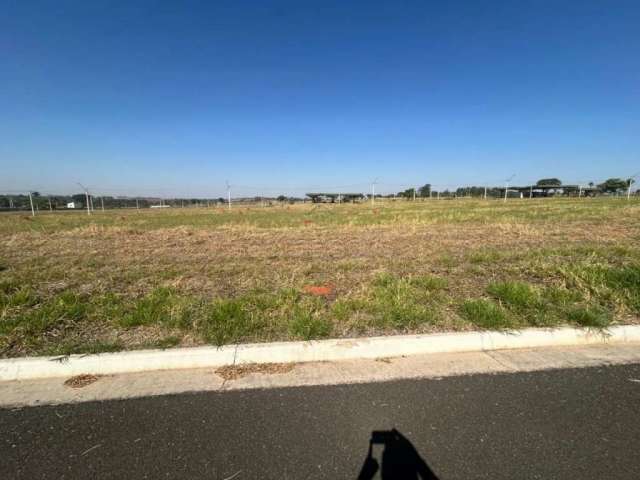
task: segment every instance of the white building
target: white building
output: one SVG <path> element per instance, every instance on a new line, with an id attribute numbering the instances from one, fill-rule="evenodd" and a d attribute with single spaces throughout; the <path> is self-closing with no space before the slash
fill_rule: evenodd
<path id="1" fill-rule="evenodd" d="M 76 208 L 75 203 L 76 202 L 71 202 L 67 203 L 67 208 L 70 209 L 74 209 Z"/>

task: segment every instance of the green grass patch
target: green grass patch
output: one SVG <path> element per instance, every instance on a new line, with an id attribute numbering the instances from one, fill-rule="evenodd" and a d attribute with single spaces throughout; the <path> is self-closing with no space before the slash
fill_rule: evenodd
<path id="1" fill-rule="evenodd" d="M 199 327 L 204 339 L 219 346 L 230 343 L 235 343 L 248 336 L 251 331 L 251 317 L 241 301 L 237 300 L 220 299 L 213 302 L 208 306 L 208 310 Z"/>
<path id="2" fill-rule="evenodd" d="M 532 286 L 524 282 L 508 281 L 503 282 L 491 283 L 487 288 L 488 293 L 508 306 L 520 309 L 536 308 L 540 305 L 538 294 Z"/>
<path id="3" fill-rule="evenodd" d="M 611 324 L 611 317 L 610 313 L 603 309 L 594 307 L 574 307 L 566 312 L 567 319 L 576 324 L 583 327 L 605 328 Z"/>
<path id="4" fill-rule="evenodd" d="M 640 313 L 640 265 L 636 264 L 625 266 L 613 266 L 601 263 L 583 263 L 558 269 L 570 288 L 581 292 L 584 297 L 591 299 L 597 303 L 632 312 L 636 314 Z"/>
<path id="5" fill-rule="evenodd" d="M 425 323 L 434 324 L 437 320 L 436 307 L 439 298 L 434 292 L 443 288 L 447 283 L 434 277 L 397 277 L 384 272 L 373 281 L 373 288 L 370 293 L 367 311 L 371 314 L 371 322 L 377 327 L 405 330 L 413 329 Z"/>
<path id="6" fill-rule="evenodd" d="M 460 309 L 461 315 L 467 320 L 473 324 L 483 329 L 492 330 L 500 330 L 514 327 L 513 323 L 506 312 L 500 306 L 489 300 L 478 299 L 476 300 L 468 300 L 463 303 Z"/>
<path id="7" fill-rule="evenodd" d="M 178 294 L 172 289 L 164 287 L 159 287 L 135 302 L 131 308 L 125 311 L 119 319 L 120 325 L 124 327 L 132 327 L 144 325 L 162 324 L 168 327 L 182 327 L 189 322 L 190 304 L 190 298 Z M 115 299 L 111 298 L 104 301 L 112 301 L 112 307 L 117 311 L 120 307 Z"/>
<path id="8" fill-rule="evenodd" d="M 84 354 L 95 354 L 121 351 L 125 349 L 126 347 L 122 341 L 109 341 L 80 339 L 73 340 L 67 340 L 61 343 L 49 344 L 43 348 L 43 353 L 46 355 L 61 355 Z"/>
<path id="9" fill-rule="evenodd" d="M 468 257 L 469 261 L 474 264 L 491 264 L 499 262 L 503 258 L 503 254 L 499 251 L 494 249 L 482 249 L 472 252 Z"/>
<path id="10" fill-rule="evenodd" d="M 294 337 L 309 340 L 327 337 L 331 334 L 332 326 L 325 316 L 304 308 L 295 308 L 290 323 L 290 332 Z"/>

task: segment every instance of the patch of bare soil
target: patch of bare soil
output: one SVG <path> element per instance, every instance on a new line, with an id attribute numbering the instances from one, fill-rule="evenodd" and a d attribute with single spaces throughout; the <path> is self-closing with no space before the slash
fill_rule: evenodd
<path id="1" fill-rule="evenodd" d="M 218 368 L 215 373 L 227 381 L 237 379 L 253 373 L 266 374 L 282 374 L 290 372 L 295 368 L 295 364 L 291 363 L 271 363 L 269 364 L 253 364 L 233 365 L 229 365 Z"/>
<path id="2" fill-rule="evenodd" d="M 94 383 L 99 380 L 99 376 L 88 374 L 83 374 L 74 376 L 66 380 L 64 383 L 65 386 L 73 388 L 83 388 L 89 385 Z"/>

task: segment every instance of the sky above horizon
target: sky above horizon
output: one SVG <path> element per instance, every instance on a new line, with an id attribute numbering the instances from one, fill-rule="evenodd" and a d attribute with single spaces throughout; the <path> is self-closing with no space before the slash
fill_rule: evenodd
<path id="1" fill-rule="evenodd" d="M 609 177 L 628 177 L 640 170 L 640 1 L 384 1 L 350 2 L 326 0 L 322 1 L 82 2 L 8 2 L 0 19 L 0 191 L 72 192 L 80 181 L 97 193 L 178 196 L 221 196 L 228 179 L 235 195 L 299 194 L 309 190 L 368 191 L 370 182 L 378 178 L 378 191 L 386 193 L 426 183 L 441 186 L 499 184 L 514 174 L 514 184 L 524 184 L 546 177 L 560 177 L 565 183 L 601 181 Z"/>

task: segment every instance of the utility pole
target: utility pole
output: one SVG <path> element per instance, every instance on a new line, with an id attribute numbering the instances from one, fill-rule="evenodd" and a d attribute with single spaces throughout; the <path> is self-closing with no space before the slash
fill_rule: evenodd
<path id="1" fill-rule="evenodd" d="M 139 210 L 139 201 L 137 197 L 136 200 L 136 209 Z"/>
<path id="2" fill-rule="evenodd" d="M 628 181 L 627 200 L 630 200 L 631 191 L 631 187 L 634 182 L 635 178 L 639 175 L 640 175 L 640 172 L 639 172 L 629 177 Z"/>
<path id="3" fill-rule="evenodd" d="M 533 186 L 530 186 L 530 194 L 529 198 L 532 199 L 532 190 Z"/>
<path id="4" fill-rule="evenodd" d="M 515 176 L 515 174 L 505 180 L 505 191 L 504 202 L 506 203 L 507 200 L 509 183 Z"/>
<path id="5" fill-rule="evenodd" d="M 371 185 L 372 195 L 372 205 L 376 204 L 375 203 L 375 185 L 377 184 L 378 178 L 374 179 Z"/>
<path id="6" fill-rule="evenodd" d="M 582 185 L 579 185 L 579 193 L 578 198 L 581 198 L 582 190 Z"/>
<path id="7" fill-rule="evenodd" d="M 228 181 L 226 181 L 227 192 L 228 202 L 228 210 L 232 209 L 231 208 L 231 192 L 230 185 Z"/>
<path id="8" fill-rule="evenodd" d="M 416 189 L 418 188 L 414 187 L 413 190 L 413 202 L 417 201 L 416 200 Z"/>
<path id="9" fill-rule="evenodd" d="M 99 197 L 101 198 L 101 208 L 104 213 L 105 208 L 104 210 L 104 198 L 103 196 Z"/>
<path id="10" fill-rule="evenodd" d="M 51 199 L 52 198 L 48 197 L 48 201 L 49 207 L 50 212 L 52 212 L 52 208 Z"/>
<path id="11" fill-rule="evenodd" d="M 84 190 L 85 194 L 86 203 L 87 209 L 87 214 L 90 215 L 91 215 L 91 209 L 88 190 L 85 186 L 78 182 L 77 184 Z"/>
<path id="12" fill-rule="evenodd" d="M 485 201 L 487 198 L 487 186 L 484 186 L 484 197 L 483 197 Z"/>
<path id="13" fill-rule="evenodd" d="M 33 217 L 35 217 L 35 213 L 34 206 L 33 202 L 32 195 L 31 191 L 29 191 L 29 197 L 32 214 Z"/>

